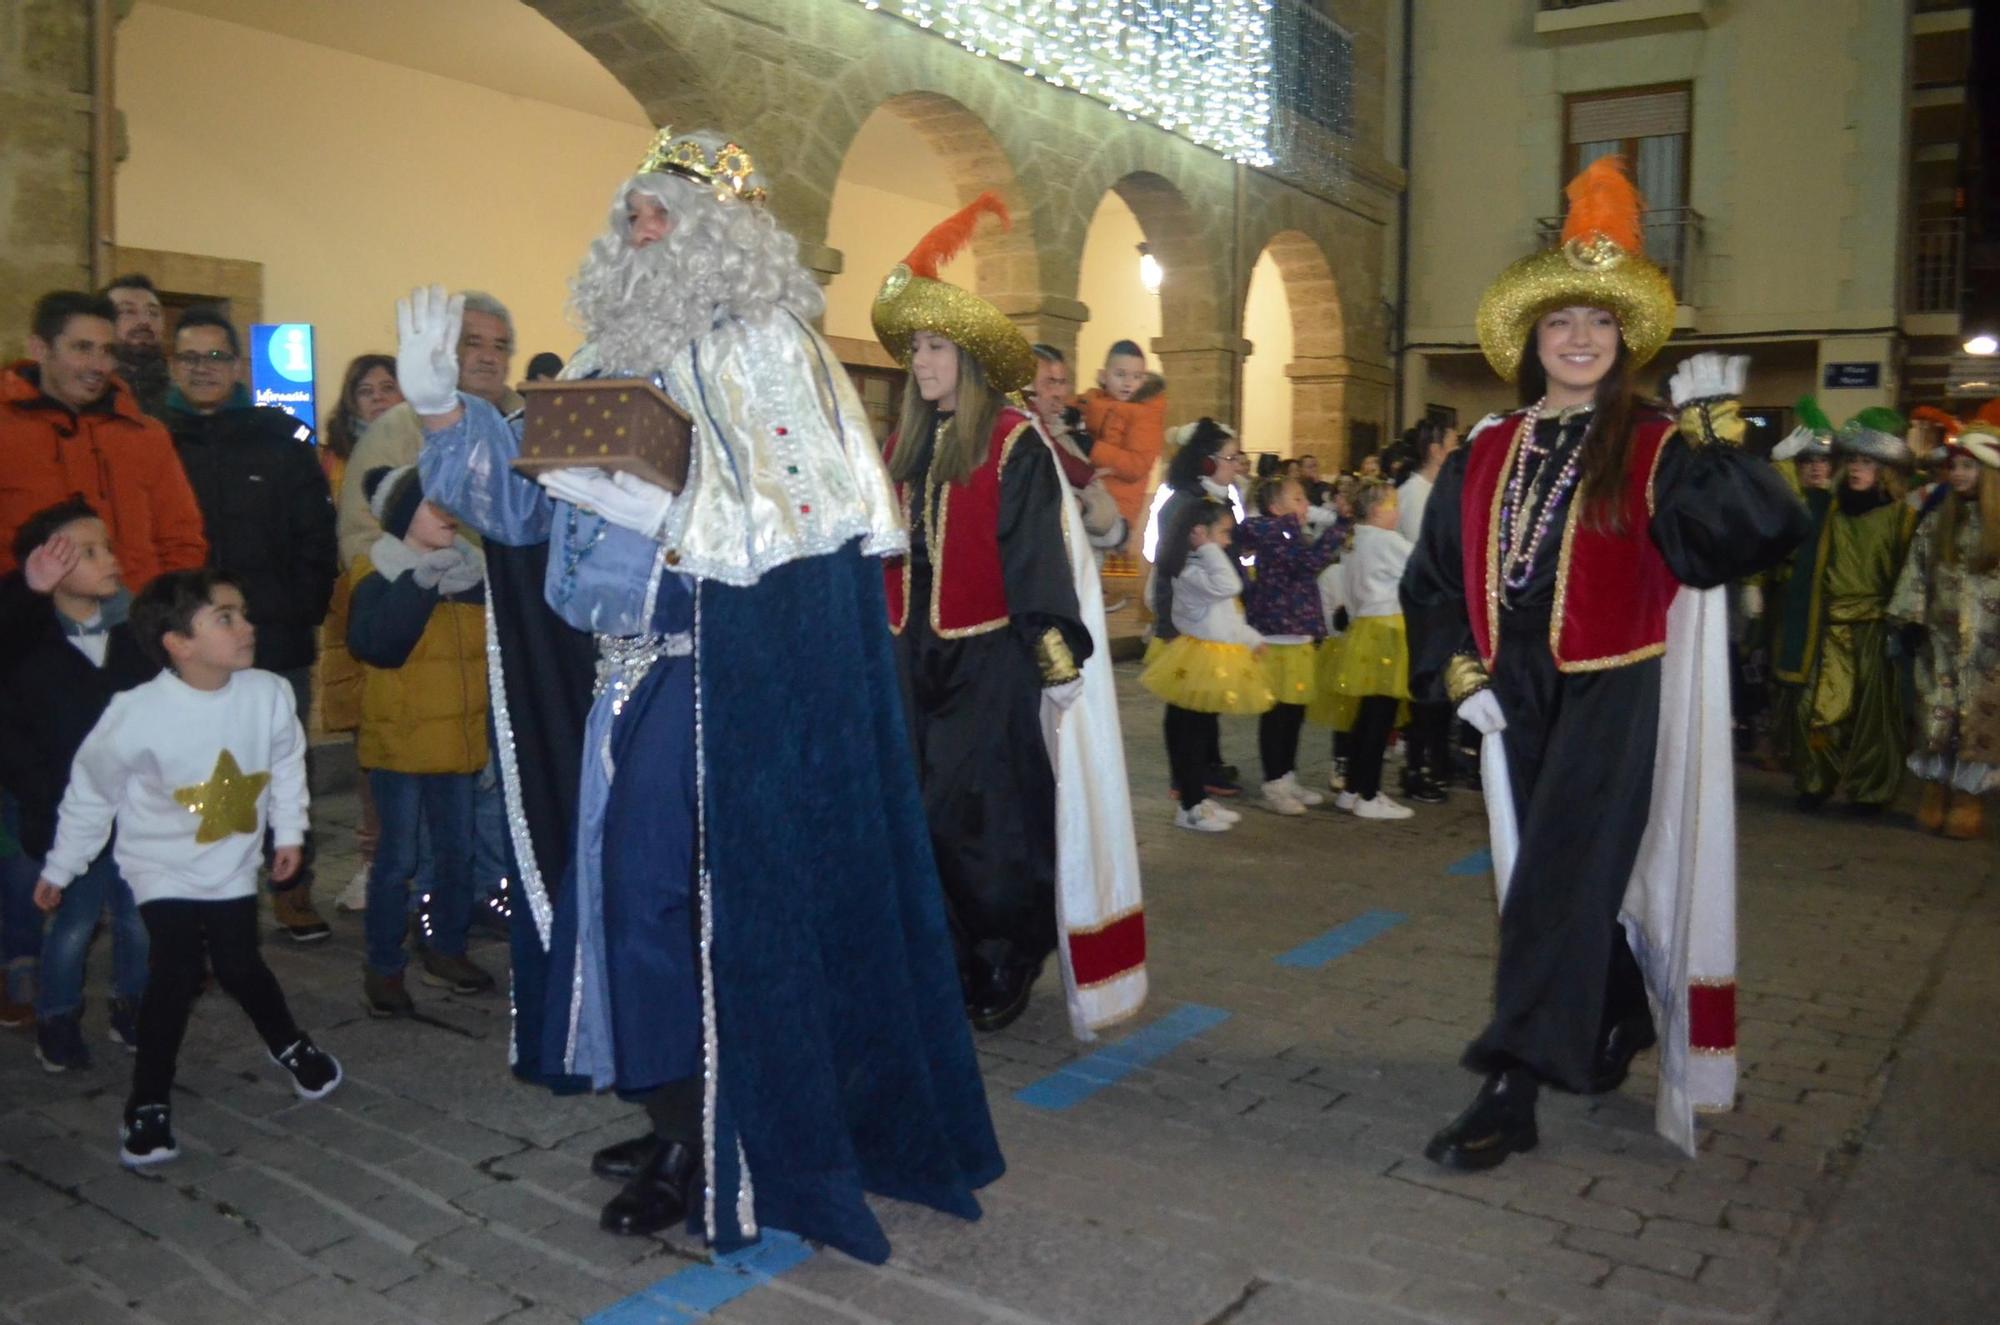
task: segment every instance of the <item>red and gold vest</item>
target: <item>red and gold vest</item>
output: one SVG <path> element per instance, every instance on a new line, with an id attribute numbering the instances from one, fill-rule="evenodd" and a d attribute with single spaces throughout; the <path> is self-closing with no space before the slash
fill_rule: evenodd
<path id="1" fill-rule="evenodd" d="M 934 520 L 922 530 L 932 569 L 929 614 L 932 631 L 941 638 L 965 637 L 1001 628 L 1009 621 L 998 534 L 1002 472 L 1016 442 L 1033 431 L 1028 416 L 1013 406 L 1000 409 L 990 436 L 987 457 L 963 483 L 944 484 L 942 501 L 936 499 L 940 481 L 927 475 L 923 482 L 897 484 L 898 505 L 912 526 L 935 510 Z M 900 634 L 906 624 L 912 572 L 907 557 L 897 556 L 883 562 L 891 632 Z M 885 458 L 892 459 L 899 439 L 892 435 L 885 447 Z"/>
<path id="2" fill-rule="evenodd" d="M 1650 536 L 1654 479 L 1664 444 L 1674 428 L 1673 420 L 1648 413 L 1635 421 L 1627 466 L 1623 532 L 1591 529 L 1581 518 L 1585 503 L 1580 492 L 1572 496 L 1562 530 L 1549 644 L 1559 671 L 1596 671 L 1632 664 L 1665 652 L 1667 613 L 1679 585 Z M 1477 649 L 1489 669 L 1500 643 L 1496 627 L 1502 593 L 1499 546 L 1500 508 L 1523 438 L 1525 411 L 1514 411 L 1477 430 L 1471 438 L 1461 503 L 1463 569 L 1468 612 Z"/>

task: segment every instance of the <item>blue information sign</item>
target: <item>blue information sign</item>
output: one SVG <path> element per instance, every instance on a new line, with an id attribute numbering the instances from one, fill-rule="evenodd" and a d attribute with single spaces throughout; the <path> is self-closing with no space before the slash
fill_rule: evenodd
<path id="1" fill-rule="evenodd" d="M 1881 364 L 1877 362 L 1829 362 L 1823 366 L 1823 389 L 1859 389 L 1870 390 L 1879 389 L 1881 384 Z"/>
<path id="2" fill-rule="evenodd" d="M 280 408 L 305 422 L 308 427 L 318 431 L 314 374 L 313 327 L 309 324 L 252 324 L 251 332 L 251 387 L 255 404 Z"/>

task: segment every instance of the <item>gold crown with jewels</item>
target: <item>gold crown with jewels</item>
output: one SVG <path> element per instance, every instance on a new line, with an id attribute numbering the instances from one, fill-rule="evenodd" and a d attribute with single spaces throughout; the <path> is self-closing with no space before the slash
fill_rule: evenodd
<path id="1" fill-rule="evenodd" d="M 766 189 L 751 181 L 756 169 L 751 153 L 733 141 L 727 141 L 712 151 L 692 135 L 676 135 L 671 128 L 661 128 L 635 173 L 667 173 L 676 174 L 712 188 L 717 198 L 726 201 L 732 198 L 759 206 L 766 200 Z"/>

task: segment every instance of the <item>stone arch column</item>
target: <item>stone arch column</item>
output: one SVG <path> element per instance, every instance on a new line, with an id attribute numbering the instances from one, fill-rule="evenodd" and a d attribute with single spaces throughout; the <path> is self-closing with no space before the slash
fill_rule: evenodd
<path id="1" fill-rule="evenodd" d="M 1259 254 L 1268 253 L 1276 266 L 1288 301 L 1293 334 L 1293 358 L 1283 369 L 1292 386 L 1292 453 L 1318 455 L 1324 465 L 1337 466 L 1344 458 L 1345 397 L 1350 366 L 1345 357 L 1345 325 L 1333 269 L 1317 242 L 1302 231 L 1287 229 L 1272 235 Z"/>
<path id="2" fill-rule="evenodd" d="M 523 0 L 592 55 L 631 92 L 655 125 L 689 129 L 715 127 L 729 130 L 709 67 L 694 56 L 684 18 L 691 19 L 696 6 L 685 0 L 661 0 L 649 5 L 640 0 Z"/>

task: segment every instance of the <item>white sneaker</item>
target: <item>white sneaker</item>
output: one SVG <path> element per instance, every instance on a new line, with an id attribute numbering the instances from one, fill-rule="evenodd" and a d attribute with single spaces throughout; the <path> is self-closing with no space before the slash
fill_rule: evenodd
<path id="1" fill-rule="evenodd" d="M 1195 805 L 1192 809 L 1180 809 L 1176 811 L 1174 822 L 1177 827 L 1200 832 L 1217 833 L 1230 831 L 1232 824 L 1210 809 L 1209 802 L 1204 801 Z"/>
<path id="2" fill-rule="evenodd" d="M 1282 778 L 1277 780 L 1264 782 L 1262 786 L 1262 797 L 1265 807 L 1274 813 L 1287 816 L 1304 815 L 1307 807 L 1293 795 Z"/>
<path id="3" fill-rule="evenodd" d="M 1337 794 L 1334 804 L 1337 810 L 1348 812 L 1354 812 L 1361 801 L 1356 793 L 1343 790 Z"/>
<path id="4" fill-rule="evenodd" d="M 1414 815 L 1414 810 L 1395 802 L 1379 791 L 1375 796 L 1366 800 L 1358 800 L 1352 811 L 1359 818 L 1384 821 L 1408 819 Z"/>
<path id="5" fill-rule="evenodd" d="M 364 864 L 336 898 L 335 905 L 340 912 L 357 913 L 365 911 L 367 903 L 367 886 L 371 868 Z"/>
<path id="6" fill-rule="evenodd" d="M 1283 778 L 1279 779 L 1292 799 L 1307 807 L 1317 806 L 1324 803 L 1325 797 L 1321 793 L 1302 787 L 1297 778 L 1296 771 L 1286 773 Z"/>
<path id="7" fill-rule="evenodd" d="M 1219 818 L 1228 825 L 1234 825 L 1241 822 L 1243 816 L 1238 812 L 1225 806 L 1220 802 L 1212 798 L 1208 798 L 1199 803 L 1207 809 L 1209 813 Z"/>

